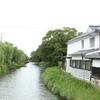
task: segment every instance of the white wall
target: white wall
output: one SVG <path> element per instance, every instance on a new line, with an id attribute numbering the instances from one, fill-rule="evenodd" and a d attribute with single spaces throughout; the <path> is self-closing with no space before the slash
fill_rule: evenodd
<path id="1" fill-rule="evenodd" d="M 78 60 L 82 60 L 82 56 L 72 56 L 72 60 L 76 60 L 77 59 Z"/>
<path id="2" fill-rule="evenodd" d="M 100 60 L 93 60 L 93 62 L 92 66 L 95 67 L 100 67 Z"/>
<path id="3" fill-rule="evenodd" d="M 100 39 L 99 34 L 97 34 L 93 36 L 95 39 L 94 43 L 95 41 L 95 46 L 92 48 L 90 48 L 90 38 L 92 37 L 85 38 L 84 41 L 84 47 L 85 51 L 87 49 L 94 49 L 99 48 L 100 43 Z"/>
<path id="4" fill-rule="evenodd" d="M 90 47 L 90 43 L 89 38 L 85 38 L 87 39 L 84 39 L 84 49 L 83 50 L 89 49 Z"/>
<path id="5" fill-rule="evenodd" d="M 92 48 L 90 48 L 90 38 L 92 37 L 90 37 L 82 39 L 84 40 L 84 48 L 82 48 L 82 44 L 81 41 L 83 40 L 79 40 L 68 44 L 68 48 L 67 53 L 70 54 L 71 54 L 80 50 L 81 50 L 94 49 Z M 99 34 L 97 34 L 93 37 L 95 37 L 95 47 L 94 48 L 99 48 L 100 43 L 100 39 Z"/>
<path id="6" fill-rule="evenodd" d="M 93 49 L 91 48 L 90 47 L 90 38 L 92 37 L 87 37 L 89 38 L 84 38 L 84 49 L 82 49 L 82 45 L 81 40 L 76 41 L 74 42 L 70 42 L 68 45 L 67 55 L 74 53 L 80 50 L 82 50 Z M 68 63 L 70 63 L 68 59 L 67 61 L 66 72 L 68 72 L 72 74 L 74 76 L 78 78 L 83 79 L 89 81 L 90 81 L 90 71 L 81 69 L 78 69 L 70 67 L 70 64 Z M 95 47 L 94 48 L 99 48 L 100 42 L 99 38 L 100 40 L 99 34 L 96 34 L 95 37 Z M 93 60 L 93 66 L 100 67 L 100 60 Z M 77 56 L 72 56 L 73 61 L 74 59 L 79 60 L 83 59 L 82 58 Z"/>
<path id="7" fill-rule="evenodd" d="M 83 50 L 90 49 L 90 43 L 89 45 L 90 41 L 89 43 L 89 38 L 85 38 L 84 41 L 84 48 L 82 48 L 82 40 L 79 40 L 68 44 L 68 49 L 67 53 L 70 54 L 76 52 L 80 50 Z"/>
<path id="8" fill-rule="evenodd" d="M 100 39 L 99 34 L 95 36 L 95 48 L 99 48 L 100 43 Z"/>
<path id="9" fill-rule="evenodd" d="M 81 50 L 81 41 L 75 41 L 77 42 L 73 42 L 69 44 L 68 43 L 68 47 L 67 54 L 69 54 L 79 51 L 77 50 Z"/>

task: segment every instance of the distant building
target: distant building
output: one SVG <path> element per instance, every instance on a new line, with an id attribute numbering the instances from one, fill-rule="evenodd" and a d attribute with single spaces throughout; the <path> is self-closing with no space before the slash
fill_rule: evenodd
<path id="1" fill-rule="evenodd" d="M 87 80 L 88 81 L 92 81 L 90 82 L 95 83 L 99 85 L 100 83 L 99 81 L 100 77 L 100 26 L 96 26 L 90 25 L 87 31 L 87 32 L 82 35 L 79 36 L 72 39 L 68 41 L 67 45 L 68 49 L 67 54 L 67 60 L 66 58 L 67 62 L 66 71 L 71 73 L 72 75 L 81 79 Z"/>

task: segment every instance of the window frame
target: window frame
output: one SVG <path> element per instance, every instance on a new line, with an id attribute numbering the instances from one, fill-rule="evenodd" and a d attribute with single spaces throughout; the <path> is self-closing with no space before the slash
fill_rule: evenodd
<path id="1" fill-rule="evenodd" d="M 71 58 L 70 62 L 70 66 L 73 68 L 79 69 L 86 70 L 90 71 L 91 70 L 91 63 L 92 65 L 91 60 L 72 60 Z M 87 68 L 87 65 L 88 61 L 90 64 L 89 63 L 90 67 L 90 68 Z M 78 67 L 77 68 L 77 63 L 79 63 Z M 84 62 L 84 68 L 82 67 L 83 65 Z M 75 66 L 73 66 L 73 64 L 74 62 Z"/>
<path id="2" fill-rule="evenodd" d="M 84 49 L 84 40 L 81 40 L 82 49 Z"/>
<path id="3" fill-rule="evenodd" d="M 89 39 L 90 43 L 90 48 L 94 48 L 95 46 L 95 37 L 92 37 Z"/>

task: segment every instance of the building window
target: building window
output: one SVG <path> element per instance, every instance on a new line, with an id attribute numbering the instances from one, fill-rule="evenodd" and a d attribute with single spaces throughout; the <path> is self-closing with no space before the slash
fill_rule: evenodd
<path id="1" fill-rule="evenodd" d="M 84 47 L 84 40 L 80 41 L 82 42 L 82 50 Z"/>
<path id="2" fill-rule="evenodd" d="M 75 62 L 76 66 L 75 64 L 76 68 L 80 68 L 81 64 L 81 61 L 77 60 Z"/>
<path id="3" fill-rule="evenodd" d="M 95 45 L 94 41 L 95 43 L 95 40 L 93 36 L 91 39 L 90 37 L 90 48 L 94 47 Z"/>
<path id="4" fill-rule="evenodd" d="M 90 70 L 91 66 L 91 61 L 90 60 L 86 60 L 85 67 L 86 70 Z"/>
<path id="5" fill-rule="evenodd" d="M 72 67 L 76 68 L 74 67 L 76 67 L 75 60 L 72 60 L 72 65 L 71 63 Z"/>
<path id="6" fill-rule="evenodd" d="M 70 60 L 70 66 L 74 68 L 82 69 L 86 70 L 90 70 L 91 64 L 91 60 Z"/>
<path id="7" fill-rule="evenodd" d="M 74 68 L 75 68 L 76 64 L 75 65 L 75 60 L 70 60 L 70 66 Z"/>
<path id="8" fill-rule="evenodd" d="M 81 62 L 81 69 L 85 69 L 85 60 L 84 60 L 82 61 Z"/>

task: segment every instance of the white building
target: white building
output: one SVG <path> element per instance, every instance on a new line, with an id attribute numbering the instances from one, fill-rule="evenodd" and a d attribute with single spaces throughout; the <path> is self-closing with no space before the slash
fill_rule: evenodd
<path id="1" fill-rule="evenodd" d="M 79 36 L 75 38 L 68 41 L 67 45 L 68 49 L 67 50 L 67 62 L 66 71 L 72 74 L 72 75 L 81 79 L 87 80 L 88 81 L 92 80 L 92 82 L 94 82 L 99 83 L 100 73 L 100 26 L 89 26 L 88 31 L 82 35 Z"/>

